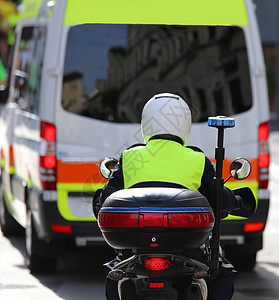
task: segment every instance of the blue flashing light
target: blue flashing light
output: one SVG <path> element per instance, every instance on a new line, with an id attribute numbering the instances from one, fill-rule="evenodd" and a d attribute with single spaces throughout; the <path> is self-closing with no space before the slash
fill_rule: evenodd
<path id="1" fill-rule="evenodd" d="M 218 116 L 216 117 L 209 117 L 208 120 L 208 126 L 213 127 L 224 127 L 222 128 L 234 127 L 235 125 L 235 120 L 234 118 L 230 118 L 225 116 Z"/>

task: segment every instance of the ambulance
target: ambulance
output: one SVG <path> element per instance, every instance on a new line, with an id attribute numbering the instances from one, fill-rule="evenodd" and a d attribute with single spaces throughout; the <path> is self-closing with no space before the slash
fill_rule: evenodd
<path id="1" fill-rule="evenodd" d="M 68 0 L 50 1 L 24 0 L 15 33 L 7 101 L 3 109 L 0 126 L 1 172 L 1 229 L 6 236 L 24 227 L 26 239 L 27 264 L 32 273 L 54 270 L 58 259 L 71 245 L 96 247 L 104 242 L 92 211 L 92 198 L 96 190 L 105 184 L 98 171 L 100 160 L 109 156 L 118 158 L 121 152 L 129 146 L 143 141 L 140 128 L 141 111 L 147 100 L 157 93 L 166 92 L 177 93 L 187 102 L 192 112 L 193 126 L 188 144 L 200 147 L 213 162 L 216 139 L 216 131 L 206 125 L 209 116 L 225 115 L 235 118 L 236 128 L 226 130 L 224 174 L 229 178 L 229 166 L 232 160 L 238 157 L 246 157 L 252 164 L 252 173 L 244 182 L 228 181 L 227 186 L 231 188 L 249 186 L 257 197 L 257 210 L 251 219 L 232 217 L 223 220 L 222 231 L 222 244 L 228 258 L 242 268 L 250 270 L 255 266 L 257 253 L 263 246 L 263 233 L 267 219 L 269 204 L 268 177 L 269 170 L 268 129 L 269 111 L 264 61 L 255 13 L 256 8 L 252 0 L 178 0 L 168 1 L 152 0 L 148 1 L 136 0 Z"/>

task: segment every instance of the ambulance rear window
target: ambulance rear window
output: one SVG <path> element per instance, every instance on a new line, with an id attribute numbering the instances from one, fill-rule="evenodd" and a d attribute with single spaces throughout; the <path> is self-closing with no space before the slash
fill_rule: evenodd
<path id="1" fill-rule="evenodd" d="M 239 27 L 211 26 L 144 25 L 100 24 L 84 24 L 71 27 L 68 34 L 63 78 L 62 107 L 69 112 L 91 118 L 120 123 L 139 123 L 143 106 L 154 94 L 164 92 L 176 93 L 186 100 L 191 109 L 193 121 L 197 123 L 207 121 L 208 116 L 217 115 L 224 115 L 231 116 L 249 110 L 252 106 L 252 98 L 248 58 L 244 34 L 243 30 Z"/>

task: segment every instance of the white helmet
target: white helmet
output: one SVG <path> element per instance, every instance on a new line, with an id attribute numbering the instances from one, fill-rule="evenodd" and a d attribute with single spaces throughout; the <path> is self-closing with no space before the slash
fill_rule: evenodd
<path id="1" fill-rule="evenodd" d="M 145 105 L 142 112 L 141 127 L 143 136 L 146 142 L 153 136 L 158 135 L 164 134 L 168 134 L 180 137 L 183 141 L 184 144 L 186 144 L 188 140 L 190 132 L 191 126 L 191 113 L 189 108 L 185 101 L 179 96 L 174 94 L 168 93 L 161 93 L 163 94 L 158 94 L 152 97 Z"/>

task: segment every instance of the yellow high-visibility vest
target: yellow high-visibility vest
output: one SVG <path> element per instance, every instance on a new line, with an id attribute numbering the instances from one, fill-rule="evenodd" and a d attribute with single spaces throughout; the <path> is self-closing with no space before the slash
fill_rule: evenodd
<path id="1" fill-rule="evenodd" d="M 157 139 L 148 141 L 146 146 L 135 147 L 124 151 L 122 156 L 123 160 L 122 163 L 124 183 L 124 188 L 127 188 L 139 182 L 156 181 L 170 182 L 180 184 L 192 190 L 196 190 L 200 187 L 205 165 L 205 158 L 204 153 L 195 151 L 189 148 L 185 147 L 178 143 L 170 140 Z"/>

